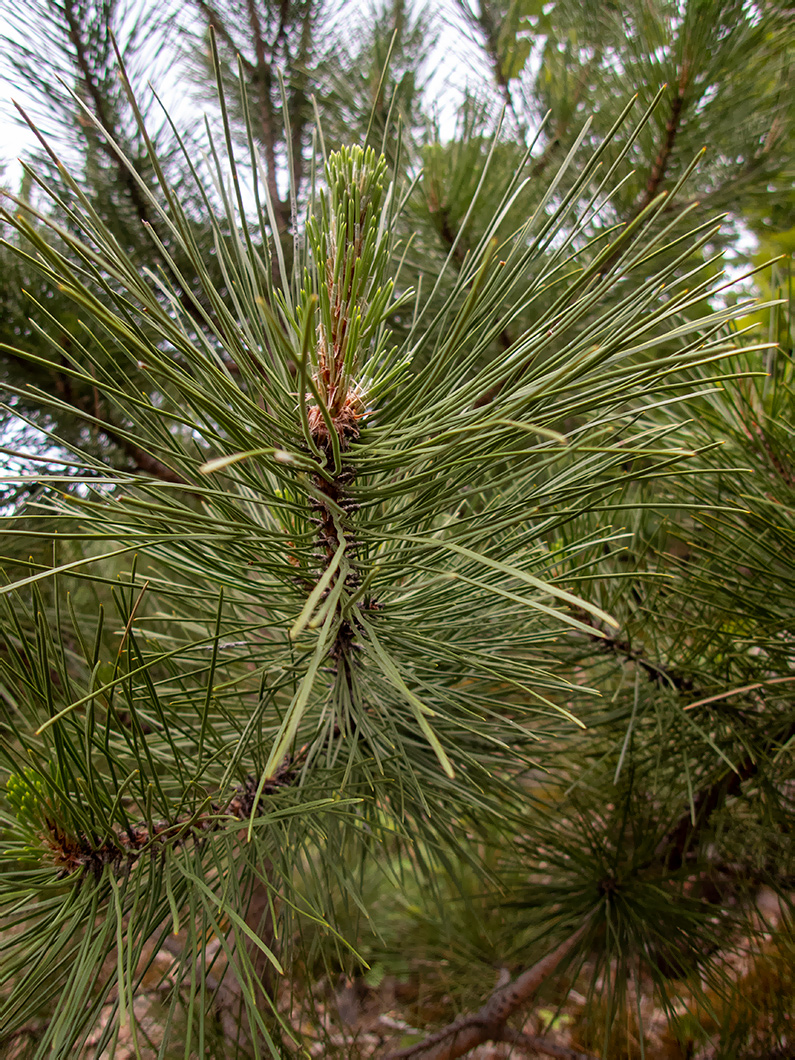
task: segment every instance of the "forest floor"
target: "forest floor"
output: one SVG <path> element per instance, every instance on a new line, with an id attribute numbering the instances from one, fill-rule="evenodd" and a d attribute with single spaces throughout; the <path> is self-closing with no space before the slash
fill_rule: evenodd
<path id="1" fill-rule="evenodd" d="M 639 995 L 629 985 L 624 1015 L 615 1021 L 609 1041 L 604 1040 L 605 1012 L 598 1002 L 588 1002 L 590 968 L 586 964 L 574 981 L 557 981 L 554 993 L 545 992 L 513 1026 L 527 1038 L 523 1044 L 484 1043 L 467 1054 L 467 1060 L 517 1060 L 552 1057 L 562 1060 L 795 1060 L 795 935 L 774 892 L 764 888 L 759 897 L 760 933 L 742 942 L 725 958 L 729 993 L 711 993 L 708 1011 L 681 985 L 671 982 L 672 1014 L 658 1001 L 650 981 L 642 981 Z M 327 1058 L 331 1060 L 374 1060 L 419 1043 L 427 1034 L 453 1021 L 458 1014 L 456 1001 L 436 963 L 414 957 L 404 975 L 383 974 L 377 983 L 338 975 L 302 976 L 312 987 L 302 995 L 293 984 L 282 979 L 277 993 L 280 1012 L 293 1031 L 294 1044 L 285 1044 L 284 1058 Z M 134 1002 L 134 1019 L 121 1029 L 112 1047 L 103 1051 L 101 1060 L 157 1060 L 175 968 L 174 946 L 155 953 Z M 230 1038 L 236 1033 L 235 994 L 219 983 L 215 1022 L 206 1021 L 206 1057 L 220 1060 L 240 1055 L 229 1051 Z M 483 1001 L 511 978 L 507 969 L 497 970 L 472 965 L 468 988 Z M 28 1060 L 45 1022 L 0 1043 L 1 1060 Z M 83 1048 L 73 1060 L 96 1060 L 96 1047 L 116 1007 L 111 997 Z M 184 1060 L 185 1052 L 175 1025 L 162 1060 Z M 599 982 L 593 984 L 597 998 L 604 993 Z"/>
<path id="2" fill-rule="evenodd" d="M 467 1054 L 467 1060 L 516 1060 L 551 1057 L 567 1060 L 795 1060 L 795 971 L 791 941 L 781 947 L 770 932 L 781 925 L 782 911 L 774 892 L 764 889 L 759 900 L 767 931 L 741 944 L 725 959 L 727 978 L 736 987 L 729 997 L 712 994 L 709 1013 L 682 987 L 677 997 L 677 984 L 671 984 L 675 1021 L 660 1003 L 649 980 L 643 981 L 639 997 L 629 985 L 627 995 L 629 1015 L 617 1020 L 607 1044 L 604 1040 L 605 1011 L 584 996 L 592 969 L 585 965 L 575 983 L 559 983 L 556 994 L 533 1006 L 514 1025 L 527 1039 L 526 1044 L 486 1043 Z M 374 989 L 341 977 L 337 983 L 317 982 L 313 991 L 315 1003 L 296 1025 L 309 1056 L 350 1060 L 384 1057 L 421 1041 L 430 1032 L 457 1017 L 449 996 L 439 996 L 429 975 L 417 975 L 401 981 L 389 975 Z M 482 982 L 482 1000 L 509 979 L 505 972 Z"/>

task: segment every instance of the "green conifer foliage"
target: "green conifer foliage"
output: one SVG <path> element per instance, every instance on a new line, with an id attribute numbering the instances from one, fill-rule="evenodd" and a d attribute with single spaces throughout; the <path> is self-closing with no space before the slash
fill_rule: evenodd
<path id="1" fill-rule="evenodd" d="M 576 126 L 571 143 L 524 144 L 515 89 L 528 70 L 527 30 L 551 14 L 520 3 L 473 11 L 517 128 L 490 126 L 487 106 L 467 100 L 456 141 L 418 146 L 374 106 L 383 142 L 330 143 L 289 96 L 328 73 L 308 44 L 315 9 L 303 3 L 259 23 L 272 52 L 243 56 L 233 79 L 225 14 L 202 4 L 219 117 L 201 155 L 168 124 L 153 132 L 122 63 L 119 102 L 132 122 L 117 140 L 79 90 L 70 98 L 106 159 L 123 173 L 143 211 L 123 230 L 84 168 L 60 163 L 54 147 L 0 215 L 15 275 L 35 277 L 26 326 L 6 335 L 8 414 L 43 432 L 46 448 L 6 478 L 21 499 L 5 514 L 0 619 L 0 1040 L 38 1057 L 111 1055 L 126 1041 L 142 1056 L 312 1056 L 301 1013 L 329 1022 L 311 991 L 320 977 L 360 976 L 371 989 L 424 952 L 462 1018 L 380 1046 L 391 1057 L 462 1057 L 484 1041 L 555 1047 L 513 1024 L 542 990 L 545 1012 L 567 1004 L 578 1047 L 608 1058 L 644 1049 L 643 1003 L 654 997 L 687 1053 L 718 1025 L 729 1050 L 746 1024 L 720 1015 L 738 985 L 726 958 L 775 928 L 773 967 L 789 945 L 785 916 L 759 929 L 759 889 L 791 892 L 793 502 L 791 352 L 776 346 L 789 308 L 778 303 L 767 335 L 758 323 L 771 306 L 727 292 L 717 261 L 718 225 L 691 197 L 698 158 L 669 165 L 633 191 L 633 166 L 644 143 L 657 144 L 671 94 L 664 88 Z M 660 22 L 684 47 L 697 31 L 695 9 Z M 305 65 L 279 86 L 279 54 L 301 46 Z M 358 1055 L 328 1033 L 325 1055 Z M 139 1003 L 156 982 L 156 1018 Z M 778 1047 L 783 1034 L 774 1026 L 759 1048 Z"/>

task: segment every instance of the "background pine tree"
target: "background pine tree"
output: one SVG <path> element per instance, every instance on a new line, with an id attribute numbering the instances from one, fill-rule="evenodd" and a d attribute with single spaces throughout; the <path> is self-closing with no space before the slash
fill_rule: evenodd
<path id="1" fill-rule="evenodd" d="M 791 1048 L 793 639 L 795 503 L 789 262 L 750 276 L 753 266 L 791 249 L 793 104 L 788 84 L 793 25 L 786 5 L 691 0 L 688 4 L 460 4 L 439 17 L 396 2 L 371 12 L 307 2 L 156 5 L 38 0 L 23 16 L 46 30 L 46 50 L 6 41 L 5 58 L 47 137 L 3 211 L 3 451 L 7 458 L 2 637 L 2 1030 L 9 1055 L 276 1056 L 461 1056 L 489 1039 L 525 1054 L 772 1056 Z M 460 107 L 455 136 L 440 138 L 426 87 L 440 34 L 482 65 Z M 170 56 L 210 115 L 207 128 L 165 118 L 147 86 L 156 56 Z M 402 984 L 404 1020 L 378 1021 L 396 984 Z M 727 287 L 719 254 L 749 276 Z"/>

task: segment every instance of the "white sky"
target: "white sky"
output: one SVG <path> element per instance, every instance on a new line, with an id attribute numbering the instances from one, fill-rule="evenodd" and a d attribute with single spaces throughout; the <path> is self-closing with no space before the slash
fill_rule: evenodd
<path id="1" fill-rule="evenodd" d="M 17 98 L 23 106 L 25 101 L 20 98 L 19 90 L 2 76 L 2 71 L 0 71 L 0 169 L 6 169 L 6 177 L 11 175 L 8 167 L 19 155 L 32 145 L 33 138 L 29 130 L 22 128 L 11 115 L 16 113 L 11 105 L 11 97 Z M 13 28 L 0 9 L 0 38 L 13 35 Z M 3 183 L 12 183 L 4 179 Z"/>

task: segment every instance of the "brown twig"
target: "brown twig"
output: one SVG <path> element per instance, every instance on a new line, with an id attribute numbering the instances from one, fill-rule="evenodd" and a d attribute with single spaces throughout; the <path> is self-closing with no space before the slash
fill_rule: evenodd
<path id="1" fill-rule="evenodd" d="M 535 1053 L 540 1053 L 563 1060 L 599 1060 L 591 1054 L 587 1054 L 553 1042 L 543 1036 L 528 1035 L 507 1026 L 498 1040 L 503 1041 Z"/>
<path id="2" fill-rule="evenodd" d="M 143 853 L 154 853 L 169 847 L 181 846 L 191 839 L 198 842 L 205 836 L 220 829 L 231 817 L 246 822 L 253 814 L 267 812 L 267 802 L 255 800 L 259 781 L 249 776 L 235 791 L 230 799 L 223 805 L 212 803 L 205 809 L 193 814 L 186 814 L 172 821 L 141 822 L 130 825 L 120 831 L 113 829 L 103 843 L 96 845 L 85 835 L 67 833 L 59 823 L 45 814 L 45 830 L 41 835 L 42 842 L 48 848 L 52 862 L 66 873 L 87 869 L 99 876 L 104 866 L 110 865 L 120 872 L 126 872 Z M 297 759 L 288 758 L 264 784 L 261 794 L 266 796 L 295 783 L 297 776 Z"/>
<path id="3" fill-rule="evenodd" d="M 672 102 L 665 129 L 665 138 L 652 165 L 644 192 L 629 216 L 626 220 L 626 224 L 631 224 L 654 200 L 666 175 L 681 123 L 686 97 L 689 78 L 689 68 L 685 63 L 681 70 L 677 93 Z M 604 261 L 600 269 L 600 276 L 605 276 L 621 256 L 622 251 L 620 247 Z"/>
<path id="4" fill-rule="evenodd" d="M 759 769 L 760 759 L 777 745 L 784 746 L 795 737 L 795 724 L 791 723 L 771 734 L 761 749 L 752 750 L 727 773 L 697 795 L 693 805 L 695 824 L 689 808 L 657 847 L 657 853 L 665 862 L 669 869 L 678 870 L 684 863 L 688 852 L 701 831 L 708 826 L 710 819 L 728 800 L 740 794 L 743 784 L 755 776 Z"/>
<path id="5" fill-rule="evenodd" d="M 288 52 L 286 66 L 291 71 L 290 102 L 290 123 L 293 176 L 296 187 L 300 187 L 303 178 L 305 162 L 303 148 L 305 137 L 306 116 L 308 112 L 309 99 L 307 93 L 307 71 L 312 42 L 313 14 L 313 6 L 308 4 L 301 27 L 297 57 L 293 60 Z"/>
<path id="6" fill-rule="evenodd" d="M 645 657 L 626 640 L 611 636 L 605 637 L 599 635 L 599 627 L 595 619 L 588 612 L 575 607 L 578 619 L 595 630 L 594 634 L 588 635 L 590 639 L 600 651 L 613 655 L 626 662 L 633 662 L 643 670 L 650 682 L 663 686 L 671 687 L 681 692 L 693 692 L 693 679 L 673 669 L 654 662 Z"/>
<path id="7" fill-rule="evenodd" d="M 56 386 L 63 397 L 74 409 L 76 415 L 85 419 L 112 444 L 118 446 L 134 464 L 134 469 L 165 481 L 177 484 L 189 485 L 188 480 L 166 464 L 134 442 L 123 428 L 109 421 L 106 410 L 98 405 L 95 388 L 91 396 L 75 394 L 68 376 L 58 374 Z M 93 406 L 93 412 L 86 407 L 90 402 Z M 68 344 L 68 336 L 64 336 L 64 342 Z"/>
<path id="8" fill-rule="evenodd" d="M 683 64 L 680 74 L 677 92 L 673 99 L 665 129 L 665 138 L 652 165 L 647 182 L 645 191 L 635 210 L 635 216 L 639 215 L 654 199 L 665 176 L 675 144 L 680 125 L 685 102 L 689 78 L 689 67 Z"/>
<path id="9" fill-rule="evenodd" d="M 247 0 L 247 12 L 257 60 L 254 72 L 258 83 L 258 101 L 262 142 L 265 154 L 268 191 L 272 202 L 280 236 L 288 232 L 289 226 L 283 203 L 279 195 L 277 180 L 276 141 L 275 127 L 271 95 L 273 78 L 271 66 L 267 59 L 266 48 L 258 13 L 254 0 Z"/>
<path id="10" fill-rule="evenodd" d="M 121 433 L 103 416 L 103 421 L 100 430 L 110 442 L 118 446 L 133 463 L 135 470 L 152 476 L 166 482 L 184 485 L 189 485 L 189 481 L 173 469 L 148 452 Z"/>
<path id="11" fill-rule="evenodd" d="M 494 79 L 515 119 L 521 125 L 508 79 L 505 75 L 503 68 L 503 61 L 500 55 L 499 40 L 499 31 L 491 14 L 486 5 L 480 5 L 480 14 L 472 16 L 483 34 L 487 53 L 491 61 Z"/>
<path id="12" fill-rule="evenodd" d="M 94 394 L 79 397 L 75 395 L 68 376 L 58 371 L 57 366 L 53 365 L 53 386 L 56 393 L 66 402 L 72 406 L 77 417 L 87 419 L 107 441 L 121 449 L 132 462 L 134 471 L 142 472 L 167 482 L 189 485 L 188 480 L 133 441 L 116 425 L 109 421 L 104 409 L 97 416 L 96 400 Z M 4 351 L 5 358 L 15 363 L 25 370 L 29 369 L 29 363 L 26 358 L 15 353 L 9 348 Z M 89 414 L 85 406 L 90 400 L 95 410 Z"/>
<path id="13" fill-rule="evenodd" d="M 92 73 L 72 0 L 65 0 L 63 9 L 68 28 L 69 38 L 74 48 L 76 63 L 82 77 L 87 94 L 92 104 L 95 116 L 105 130 L 112 134 L 114 124 L 113 117 L 107 111 L 106 102 Z M 98 139 L 102 149 L 116 166 L 121 183 L 134 206 L 140 220 L 148 223 L 150 219 L 148 205 L 136 181 L 128 169 L 123 155 L 112 139 L 101 135 Z"/>
<path id="14" fill-rule="evenodd" d="M 585 923 L 544 957 L 506 986 L 498 988 L 475 1014 L 461 1018 L 417 1044 L 390 1054 L 385 1060 L 455 1060 L 485 1042 L 505 1040 L 507 1020 L 534 997 L 540 987 L 581 939 L 588 927 Z"/>

